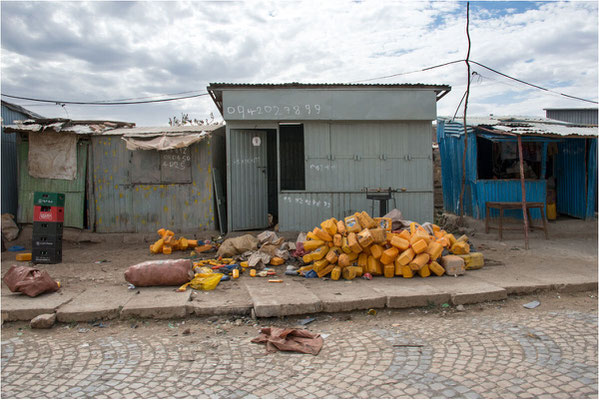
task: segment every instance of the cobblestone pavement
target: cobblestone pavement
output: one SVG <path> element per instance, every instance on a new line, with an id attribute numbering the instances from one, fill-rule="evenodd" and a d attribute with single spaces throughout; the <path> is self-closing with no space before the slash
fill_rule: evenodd
<path id="1" fill-rule="evenodd" d="M 205 397 L 213 398 L 597 398 L 597 312 L 560 310 L 554 311 L 525 310 L 514 312 L 475 313 L 468 310 L 463 313 L 424 315 L 420 312 L 380 313 L 372 318 L 361 313 L 329 316 L 307 326 L 310 330 L 327 334 L 324 348 L 318 356 L 288 353 L 266 354 L 264 346 L 248 342 L 257 334 L 257 328 L 250 325 L 192 320 L 183 325 L 167 321 L 139 322 L 139 328 L 133 329 L 130 322 L 114 322 L 106 329 L 60 326 L 40 333 L 23 329 L 19 337 L 15 328 L 3 337 L 1 355 L 2 398 L 91 398 Z M 265 321 L 282 326 L 297 319 Z M 190 327 L 191 335 L 182 334 L 184 327 Z"/>

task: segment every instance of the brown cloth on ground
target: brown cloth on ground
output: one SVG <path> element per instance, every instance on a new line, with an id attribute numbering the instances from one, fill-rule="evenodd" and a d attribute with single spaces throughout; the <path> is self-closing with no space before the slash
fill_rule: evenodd
<path id="1" fill-rule="evenodd" d="M 252 343 L 266 343 L 266 349 L 268 352 L 285 351 L 292 351 L 309 354 L 318 355 L 323 345 L 324 341 L 320 334 L 314 334 L 307 330 L 286 328 L 268 327 L 270 328 L 262 328 L 259 336 L 251 340 Z"/>
<path id="2" fill-rule="evenodd" d="M 59 288 L 58 284 L 49 275 L 47 271 L 43 271 L 35 268 L 23 266 L 18 266 L 12 265 L 3 278 L 3 280 L 8 287 L 13 292 L 20 292 L 30 297 L 34 297 L 42 293 L 50 291 L 57 291 Z"/>

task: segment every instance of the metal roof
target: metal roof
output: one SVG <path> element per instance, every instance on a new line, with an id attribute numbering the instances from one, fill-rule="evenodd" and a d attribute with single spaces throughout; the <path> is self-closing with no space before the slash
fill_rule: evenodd
<path id="1" fill-rule="evenodd" d="M 208 133 L 213 132 L 220 128 L 225 126 L 225 124 L 221 122 L 214 123 L 203 125 L 166 126 L 150 127 L 144 127 L 122 128 L 106 131 L 101 134 L 106 135 L 122 135 L 126 137 L 143 137 L 166 136 L 182 136 L 190 134 L 203 133 Z"/>
<path id="2" fill-rule="evenodd" d="M 549 111 L 598 111 L 598 108 L 545 108 L 542 110 Z"/>
<path id="3" fill-rule="evenodd" d="M 58 118 L 48 119 L 31 119 L 23 121 L 15 121 L 15 125 L 8 125 L 3 128 L 8 133 L 53 132 L 70 133 L 85 135 L 100 134 L 106 131 L 127 126 L 134 127 L 134 123 L 116 121 L 90 120 L 74 120 Z"/>
<path id="4" fill-rule="evenodd" d="M 538 117 L 496 116 L 491 116 L 487 117 L 467 117 L 467 125 L 470 127 L 477 127 L 500 134 L 528 135 L 532 136 L 537 135 L 560 136 L 576 136 L 595 137 L 599 136 L 599 132 L 597 126 L 587 125 L 579 125 L 551 119 Z M 461 124 L 464 123 L 460 117 L 452 121 Z M 453 119 L 446 117 L 440 117 L 439 120 L 450 121 Z"/>
<path id="5" fill-rule="evenodd" d="M 419 83 L 413 84 L 402 83 L 385 84 L 375 83 L 371 84 L 357 83 L 306 83 L 292 82 L 290 83 L 261 83 L 257 84 L 247 83 L 210 83 L 207 90 L 222 114 L 223 113 L 222 102 L 223 101 L 222 94 L 222 90 L 253 89 L 331 89 L 336 90 L 369 89 L 394 90 L 401 89 L 434 90 L 437 95 L 436 100 L 438 101 L 452 90 L 450 85 L 432 85 Z"/>
<path id="6" fill-rule="evenodd" d="M 284 88 L 299 88 L 303 89 L 320 88 L 366 88 L 370 89 L 375 88 L 383 88 L 387 89 L 394 88 L 407 88 L 412 89 L 414 88 L 440 90 L 450 90 L 451 86 L 443 84 L 444 85 L 433 85 L 420 83 L 412 84 L 403 83 L 383 84 L 378 83 L 372 84 L 367 84 L 359 83 L 355 84 L 347 83 L 307 83 L 292 82 L 288 83 L 261 83 L 257 84 L 247 83 L 211 83 L 207 90 L 216 89 L 221 89 L 250 88 L 254 89 L 259 88 L 273 89 Z"/>
<path id="7" fill-rule="evenodd" d="M 36 113 L 26 109 L 21 106 L 1 100 L 1 105 L 2 105 L 13 111 L 23 114 L 29 117 L 30 118 L 44 118 L 44 117 Z"/>

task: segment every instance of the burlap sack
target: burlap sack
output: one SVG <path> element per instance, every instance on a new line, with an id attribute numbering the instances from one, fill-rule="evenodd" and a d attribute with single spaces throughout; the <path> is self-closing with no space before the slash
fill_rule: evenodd
<path id="1" fill-rule="evenodd" d="M 222 258 L 233 257 L 242 254 L 248 251 L 253 251 L 257 250 L 259 242 L 257 238 L 250 234 L 247 234 L 242 236 L 233 238 L 226 239 L 222 244 L 219 249 L 217 253 L 217 257 L 224 257 Z"/>
<path id="2" fill-rule="evenodd" d="M 178 286 L 188 282 L 193 276 L 191 260 L 181 259 L 176 260 L 160 260 L 143 262 L 129 267 L 124 273 L 126 281 L 136 286 Z"/>

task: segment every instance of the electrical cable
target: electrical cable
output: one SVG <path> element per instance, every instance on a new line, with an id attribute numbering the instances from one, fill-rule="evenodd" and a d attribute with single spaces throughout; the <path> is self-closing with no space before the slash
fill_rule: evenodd
<path id="1" fill-rule="evenodd" d="M 367 79 L 350 82 L 348 83 L 352 84 L 356 83 L 365 82 L 381 79 L 386 79 L 398 76 L 406 75 L 418 72 L 422 72 L 430 70 L 449 65 L 465 61 L 463 60 L 456 60 L 454 61 L 453 61 L 425 68 L 408 72 L 401 73 L 385 76 Z"/>
<path id="2" fill-rule="evenodd" d="M 16 99 L 26 100 L 39 102 L 46 103 L 65 104 L 78 105 L 125 105 L 144 104 L 166 102 L 200 97 L 208 95 L 210 93 L 202 93 L 197 95 L 185 96 L 176 98 L 172 98 L 153 100 L 138 101 L 118 102 L 78 102 L 72 101 L 52 100 L 31 98 L 19 96 L 10 95 L 6 94 L 0 94 L 3 96 Z"/>
<path id="3" fill-rule="evenodd" d="M 599 102 L 582 98 L 575 96 L 566 94 L 549 89 L 530 83 L 508 75 L 473 60 L 469 61 L 497 74 L 526 85 L 548 92 L 554 93 L 566 97 L 586 102 L 595 104 L 599 104 Z"/>
<path id="4" fill-rule="evenodd" d="M 96 100 L 93 102 L 103 102 L 101 103 L 110 102 L 119 102 L 126 101 L 141 100 L 150 99 L 168 96 L 173 96 L 192 93 L 201 92 L 200 90 L 192 90 L 194 91 L 189 91 L 173 93 L 166 94 L 162 95 L 150 96 L 143 97 L 129 98 L 120 99 L 108 100 Z"/>

